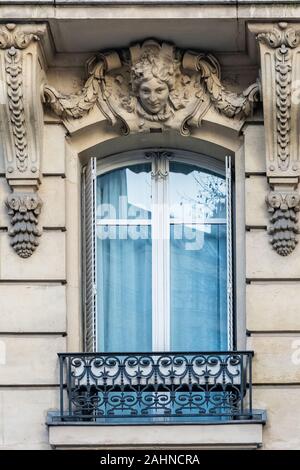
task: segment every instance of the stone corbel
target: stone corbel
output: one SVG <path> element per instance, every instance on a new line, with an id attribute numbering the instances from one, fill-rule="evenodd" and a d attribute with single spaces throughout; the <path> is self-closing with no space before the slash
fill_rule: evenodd
<path id="1" fill-rule="evenodd" d="M 271 192 L 266 197 L 266 202 L 270 217 L 270 225 L 268 230 L 270 237 L 270 243 L 279 255 L 286 256 L 294 250 L 298 241 L 296 236 L 299 232 L 297 213 L 300 209 L 300 199 L 298 188 L 300 173 L 300 116 L 299 99 L 297 89 L 300 85 L 300 23 L 291 23 L 281 22 L 277 23 L 268 23 L 250 24 L 248 29 L 255 34 L 260 48 L 262 89 L 266 151 L 266 172 Z"/>
<path id="2" fill-rule="evenodd" d="M 1 90 L 0 127 L 2 143 L 4 150 L 6 170 L 6 178 L 12 191 L 5 202 L 10 220 L 9 236 L 11 237 L 11 245 L 20 257 L 27 258 L 32 255 L 39 243 L 40 231 L 38 227 L 38 217 L 42 203 L 37 193 L 38 188 L 41 181 L 40 164 L 42 149 L 43 114 L 40 92 L 43 74 L 42 69 L 41 52 L 38 43 L 39 39 L 46 31 L 45 25 L 23 25 L 7 24 L 0 26 L 0 76 Z"/>

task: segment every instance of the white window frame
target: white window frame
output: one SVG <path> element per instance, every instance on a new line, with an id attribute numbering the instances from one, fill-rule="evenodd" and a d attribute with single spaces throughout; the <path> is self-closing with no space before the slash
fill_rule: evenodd
<path id="1" fill-rule="evenodd" d="M 225 162 L 200 154 L 170 149 L 142 149 L 138 151 L 126 152 L 101 159 L 92 158 L 87 167 L 84 180 L 84 193 L 89 195 L 84 197 L 84 210 L 89 212 L 93 210 L 94 214 L 85 215 L 85 223 L 93 223 L 91 234 L 88 227 L 84 229 L 86 252 L 84 262 L 94 263 L 85 269 L 85 301 L 84 305 L 85 323 L 85 346 L 87 350 L 96 351 L 98 342 L 97 337 L 97 296 L 102 294 L 97 292 L 96 265 L 97 260 L 96 251 L 96 230 L 97 226 L 121 225 L 125 226 L 134 225 L 151 225 L 152 249 L 152 351 L 170 351 L 170 225 L 184 223 L 181 219 L 170 219 L 168 202 L 168 178 L 163 177 L 169 175 L 169 158 L 159 159 L 155 157 L 158 152 L 172 154 L 171 161 L 195 165 L 202 169 L 210 170 L 225 177 L 227 190 L 226 207 L 226 219 L 190 220 L 193 225 L 200 225 L 222 223 L 227 224 L 227 308 L 228 350 L 233 350 L 233 304 L 232 259 L 232 232 L 231 227 L 232 221 L 231 192 L 231 159 L 227 156 Z M 96 219 L 96 176 L 121 168 L 147 162 L 152 164 L 152 219 Z M 92 184 L 92 190 L 87 189 Z M 150 154 L 154 155 L 150 161 Z M 94 254 L 89 253 L 92 249 Z M 92 280 L 88 277 L 93 276 Z"/>

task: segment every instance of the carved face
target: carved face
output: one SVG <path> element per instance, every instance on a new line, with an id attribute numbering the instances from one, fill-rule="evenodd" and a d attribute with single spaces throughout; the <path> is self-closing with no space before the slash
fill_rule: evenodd
<path id="1" fill-rule="evenodd" d="M 169 89 L 167 84 L 154 77 L 142 83 L 139 89 L 139 96 L 141 103 L 145 110 L 152 114 L 157 114 L 162 111 L 167 103 L 169 95 Z"/>

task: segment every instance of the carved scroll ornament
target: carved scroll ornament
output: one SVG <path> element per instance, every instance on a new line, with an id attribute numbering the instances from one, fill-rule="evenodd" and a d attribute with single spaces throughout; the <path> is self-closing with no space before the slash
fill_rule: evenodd
<path id="1" fill-rule="evenodd" d="M 43 33 L 42 29 L 33 25 L 17 25 L 13 23 L 8 23 L 5 25 L 0 25 L 0 49 L 8 49 L 14 47 L 21 50 L 27 48 L 33 40 L 38 40 Z"/>
<path id="2" fill-rule="evenodd" d="M 153 129 L 175 129 L 187 135 L 191 126 L 198 126 L 209 108 L 213 106 L 221 113 L 231 118 L 241 119 L 250 114 L 258 95 L 258 85 L 254 84 L 242 93 L 238 94 L 229 91 L 222 85 L 219 64 L 213 56 L 189 51 L 184 52 L 167 43 L 160 43 L 154 40 L 148 40 L 123 51 L 100 54 L 98 58 L 92 58 L 88 64 L 88 78 L 83 88 L 76 94 L 64 95 L 49 85 L 44 86 L 44 100 L 56 114 L 66 119 L 83 117 L 97 104 L 110 123 L 114 124 L 118 121 L 123 123 L 123 133 L 144 132 Z"/>

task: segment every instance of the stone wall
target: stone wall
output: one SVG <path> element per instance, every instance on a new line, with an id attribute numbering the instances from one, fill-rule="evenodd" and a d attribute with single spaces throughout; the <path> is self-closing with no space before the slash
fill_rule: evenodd
<path id="1" fill-rule="evenodd" d="M 267 184 L 264 154 L 264 129 L 262 124 L 250 124 L 245 128 L 246 214 L 246 320 L 248 336 L 247 347 L 254 350 L 253 380 L 254 384 L 254 408 L 267 410 L 267 422 L 263 429 L 263 449 L 300 449 L 298 426 L 300 415 L 299 409 L 300 399 L 300 365 L 294 363 L 292 356 L 295 351 L 292 344 L 299 339 L 300 326 L 299 309 L 300 293 L 299 289 L 300 273 L 300 249 L 298 245 L 291 256 L 281 258 L 270 246 L 267 234 L 268 214 L 263 200 L 267 190 Z"/>
<path id="2" fill-rule="evenodd" d="M 72 183 L 69 179 L 70 160 L 66 163 L 66 154 L 65 132 L 63 126 L 55 124 L 45 124 L 45 140 L 43 164 L 43 180 L 40 193 L 45 203 L 39 220 L 43 230 L 39 248 L 30 259 L 19 258 L 9 245 L 9 238 L 7 232 L 9 220 L 4 208 L 3 202 L 10 190 L 3 175 L 0 180 L 1 207 L 0 216 L 0 291 L 1 304 L 0 327 L 0 340 L 5 351 L 5 363 L 0 365 L 0 443 L 2 449 L 28 449 L 49 448 L 48 433 L 46 423 L 47 410 L 58 408 L 58 366 L 57 353 L 66 351 L 67 333 L 67 312 L 72 306 L 68 291 L 72 288 L 67 279 L 67 213 L 77 217 L 74 209 L 76 198 L 71 208 L 66 202 L 66 196 Z M 3 159 L 0 165 L 3 174 Z"/>
<path id="3" fill-rule="evenodd" d="M 58 407 L 58 352 L 81 350 L 80 263 L 80 162 L 67 137 L 64 127 L 58 122 L 46 122 L 43 167 L 43 182 L 41 189 L 45 206 L 40 218 L 43 229 L 39 250 L 28 260 L 20 259 L 9 246 L 7 234 L 8 220 L 4 210 L 1 211 L 1 264 L 0 277 L 1 315 L 0 320 L 1 340 L 6 352 L 6 363 L 1 366 L 0 383 L 2 427 L 0 434 L 2 448 L 45 448 L 49 447 L 47 427 L 45 423 L 47 411 Z M 267 409 L 268 419 L 263 431 L 263 449 L 300 448 L 296 432 L 300 399 L 300 367 L 292 362 L 293 341 L 299 339 L 300 323 L 298 312 L 299 294 L 298 284 L 300 277 L 299 246 L 290 257 L 279 257 L 270 247 L 266 231 L 268 220 L 264 202 L 264 196 L 267 188 L 264 158 L 264 130 L 261 122 L 250 123 L 244 127 L 246 226 L 246 322 L 248 334 L 247 348 L 255 351 L 253 375 L 254 389 L 254 408 Z M 1 182 L 1 198 L 10 191 L 3 176 Z"/>

